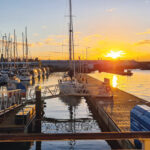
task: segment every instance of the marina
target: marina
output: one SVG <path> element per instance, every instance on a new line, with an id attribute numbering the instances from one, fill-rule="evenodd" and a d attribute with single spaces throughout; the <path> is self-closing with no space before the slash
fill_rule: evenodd
<path id="1" fill-rule="evenodd" d="M 141 33 L 143 19 L 134 15 L 139 13 L 141 7 L 147 9 L 141 4 L 133 14 L 134 9 L 130 10 L 128 6 L 136 7 L 135 2 L 130 2 L 127 0 L 127 6 L 124 2 L 98 1 L 99 0 L 82 2 L 78 0 L 66 0 L 66 4 L 62 1 L 58 3 L 57 1 L 31 2 L 29 8 L 29 3 L 24 1 L 7 5 L 8 9 L 13 15 L 13 22 L 6 12 L 8 20 L 3 20 L 4 16 L 2 16 L 2 28 L 4 21 L 6 28 L 0 35 L 0 136 L 0 145 L 1 149 L 8 150 L 12 149 L 19 150 L 46 150 L 50 149 L 57 150 L 110 150 L 129 149 L 150 150 L 150 96 L 149 92 L 150 78 L 150 67 L 148 46 L 150 42 L 148 39 L 139 40 L 143 35 L 150 34 L 149 29 Z M 59 26 L 63 27 L 61 15 L 62 15 L 62 7 L 65 11 L 65 17 L 67 17 L 67 21 L 65 26 L 67 33 L 61 33 Z M 11 27 L 7 27 L 12 23 L 16 26 L 12 33 L 7 31 Z M 77 22 L 74 18 L 74 13 L 80 16 Z M 131 25 L 139 19 L 141 21 L 132 27 Z M 81 25 L 78 30 L 77 26 L 80 22 Z M 144 4 L 147 5 L 149 2 L 145 0 Z M 27 24 L 22 31 L 21 27 Z M 122 12 L 126 9 L 126 13 Z"/>

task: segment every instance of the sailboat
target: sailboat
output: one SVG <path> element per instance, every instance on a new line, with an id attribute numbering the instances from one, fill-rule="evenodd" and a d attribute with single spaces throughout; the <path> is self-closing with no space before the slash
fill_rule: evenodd
<path id="1" fill-rule="evenodd" d="M 72 0 L 69 0 L 69 70 L 68 74 L 65 73 L 62 79 L 58 81 L 59 89 L 60 89 L 60 93 L 67 95 L 74 95 L 81 92 L 83 88 L 83 84 L 79 83 L 75 78 L 72 77 L 75 77 L 75 67 L 74 50 L 74 44 L 73 27 L 72 10 Z"/>
<path id="2" fill-rule="evenodd" d="M 26 40 L 26 66 L 21 69 L 20 68 L 20 72 L 19 77 L 21 81 L 31 81 L 32 80 L 32 76 L 29 71 L 29 68 L 27 67 L 29 67 L 27 63 L 28 59 L 28 49 L 27 36 L 27 28 L 25 28 Z M 23 47 L 24 45 L 24 39 L 23 41 Z"/>
<path id="3" fill-rule="evenodd" d="M 61 93 L 68 96 L 76 96 L 87 95 L 89 92 L 87 87 L 86 90 L 84 84 L 80 83 L 74 78 L 72 78 L 76 76 L 75 64 L 74 53 L 74 45 L 73 28 L 72 11 L 72 0 L 69 0 L 69 19 L 70 23 L 69 21 L 69 63 L 70 69 L 68 73 L 69 74 L 64 74 L 64 75 L 62 79 L 63 80 L 59 80 L 58 83 L 60 91 L 60 93 Z M 109 98 L 113 97 L 113 94 L 110 87 L 109 80 L 110 79 L 105 79 L 104 83 L 98 86 L 99 90 L 99 92 L 95 95 L 98 97 L 105 97 Z M 87 83 L 86 86 L 89 86 Z"/>

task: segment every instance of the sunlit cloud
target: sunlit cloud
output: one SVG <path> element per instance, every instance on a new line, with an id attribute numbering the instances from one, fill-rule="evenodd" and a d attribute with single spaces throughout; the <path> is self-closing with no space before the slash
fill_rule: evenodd
<path id="1" fill-rule="evenodd" d="M 45 42 L 43 43 L 48 44 L 54 41 L 54 39 L 50 38 L 48 38 L 43 41 Z"/>
<path id="2" fill-rule="evenodd" d="M 150 45 L 150 40 L 142 40 L 136 43 L 134 44 L 137 45 Z"/>
<path id="3" fill-rule="evenodd" d="M 109 8 L 111 9 L 108 9 L 105 11 L 110 13 L 116 10 L 116 8 Z"/>
<path id="4" fill-rule="evenodd" d="M 150 34 L 150 29 L 148 29 L 148 30 L 144 32 L 136 33 L 137 35 L 141 35 Z"/>
<path id="5" fill-rule="evenodd" d="M 95 40 L 99 40 L 102 36 L 99 34 L 92 34 L 94 35 L 89 35 L 83 38 L 83 41 L 86 42 L 90 42 L 94 41 L 95 43 Z"/>
<path id="6" fill-rule="evenodd" d="M 3 46 L 6 46 L 7 43 L 7 47 L 8 45 L 10 46 L 12 44 L 12 46 L 14 45 L 14 41 L 12 41 L 12 43 L 9 42 L 4 40 L 4 41 L 0 40 L 0 44 L 2 46 L 2 43 L 3 43 Z M 21 47 L 23 44 L 22 42 L 15 42 L 16 45 L 17 45 L 17 47 Z M 31 43 L 26 44 L 29 46 L 31 46 L 32 44 Z M 24 43 L 25 44 L 25 43 Z"/>
<path id="7" fill-rule="evenodd" d="M 42 41 L 35 42 L 29 45 L 32 47 L 36 47 L 39 46 L 37 47 L 42 46 L 47 46 L 45 45 L 54 46 L 59 46 L 63 44 L 61 43 L 56 41 L 55 39 L 49 37 L 45 39 L 40 40 Z"/>

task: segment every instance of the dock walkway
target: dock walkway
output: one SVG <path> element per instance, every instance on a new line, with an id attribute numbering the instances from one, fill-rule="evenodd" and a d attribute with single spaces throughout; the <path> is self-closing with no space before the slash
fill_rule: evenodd
<path id="1" fill-rule="evenodd" d="M 103 108 L 103 109 L 109 117 L 114 123 L 118 129 L 118 130 L 123 131 L 130 131 L 130 112 L 133 107 L 139 104 L 148 104 L 148 102 L 133 95 L 116 88 L 111 87 L 112 90 L 114 95 L 113 98 L 105 99 L 107 98 L 96 98 L 92 97 L 89 99 L 95 103 L 96 109 Z M 77 75 L 77 79 L 85 85 L 91 95 L 96 95 L 98 92 L 100 83 L 101 84 L 103 84 L 104 83 L 88 75 L 84 74 L 80 75 Z M 88 86 L 88 84 L 91 85 L 91 84 L 95 86 Z"/>

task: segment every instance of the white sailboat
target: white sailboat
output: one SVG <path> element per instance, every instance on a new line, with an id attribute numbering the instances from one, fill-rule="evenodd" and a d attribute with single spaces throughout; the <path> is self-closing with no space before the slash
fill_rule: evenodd
<path id="1" fill-rule="evenodd" d="M 63 78 L 60 81 L 59 79 L 58 86 L 59 84 L 60 93 L 67 95 L 73 95 L 77 94 L 81 92 L 81 89 L 83 89 L 83 85 L 76 80 L 71 77 L 75 76 L 75 68 L 74 51 L 74 42 L 73 31 L 73 27 L 72 10 L 72 0 L 69 0 L 69 64 L 70 72 L 69 70 L 68 74 L 64 74 Z"/>
<path id="2" fill-rule="evenodd" d="M 72 0 L 69 0 L 69 16 L 70 20 L 69 25 L 69 60 L 70 70 L 68 74 L 64 74 L 64 75 L 62 79 L 63 80 L 59 80 L 58 85 L 59 85 L 60 93 L 71 96 L 71 95 L 76 96 L 84 95 L 88 95 L 89 92 L 87 87 L 86 89 L 83 87 L 91 86 L 87 84 L 85 85 L 84 85 L 80 83 L 75 79 L 73 79 L 73 75 L 75 78 L 75 67 L 74 50 L 74 45 L 73 28 L 72 11 Z M 113 96 L 108 79 L 106 80 L 105 80 L 104 84 L 99 85 L 99 93 L 95 96 L 100 97 L 107 97 L 109 98 Z"/>

